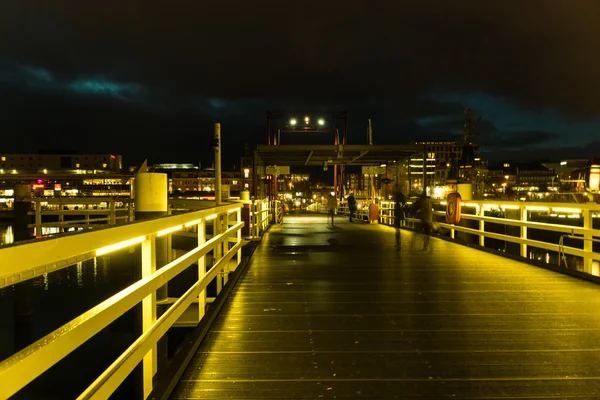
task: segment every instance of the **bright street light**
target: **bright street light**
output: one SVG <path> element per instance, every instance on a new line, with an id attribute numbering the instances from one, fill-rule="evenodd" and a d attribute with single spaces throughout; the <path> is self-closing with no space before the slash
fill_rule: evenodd
<path id="1" fill-rule="evenodd" d="M 325 123 L 324 119 L 321 118 L 318 120 L 318 124 L 322 126 L 325 124 Z"/>
<path id="2" fill-rule="evenodd" d="M 304 120 L 307 125 L 310 121 L 309 115 L 308 117 L 307 115 L 304 119 Z"/>
<path id="3" fill-rule="evenodd" d="M 292 126 L 296 125 L 297 121 L 295 118 L 291 118 L 293 119 L 290 119 L 290 125 L 292 125 Z"/>

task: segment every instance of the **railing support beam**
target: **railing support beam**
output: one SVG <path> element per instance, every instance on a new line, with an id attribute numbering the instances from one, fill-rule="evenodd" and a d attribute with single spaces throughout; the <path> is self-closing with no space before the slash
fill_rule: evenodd
<path id="1" fill-rule="evenodd" d="M 583 246 L 583 250 L 590 255 L 583 258 L 583 267 L 585 273 L 592 274 L 592 266 L 593 260 L 592 256 L 593 252 L 593 235 L 588 230 L 584 235 Z M 590 210 L 582 210 L 583 222 L 583 228 L 589 230 L 593 229 L 593 225 L 592 214 Z"/>
<path id="2" fill-rule="evenodd" d="M 485 245 L 485 237 L 482 233 L 485 232 L 485 223 L 483 219 L 482 218 L 479 222 L 479 231 L 482 232 L 479 236 L 479 245 L 482 247 L 486 246 Z M 478 206 L 476 210 L 478 215 L 483 218 L 485 215 L 484 207 L 480 206 Z"/>
<path id="3" fill-rule="evenodd" d="M 157 346 L 155 343 L 151 350 L 144 356 L 142 366 L 143 370 L 142 374 L 143 390 L 144 399 L 148 397 L 152 391 L 153 387 L 153 378 L 157 370 Z M 154 235 L 150 235 L 147 239 L 142 242 L 141 255 L 142 279 L 151 276 L 156 270 L 156 239 Z M 153 292 L 142 300 L 142 332 L 146 332 L 156 320 L 156 292 Z"/>
<path id="4" fill-rule="evenodd" d="M 203 318 L 205 314 L 207 297 L 206 289 L 204 288 L 200 293 L 198 297 L 199 321 Z M 202 247 L 206 241 L 206 223 L 204 219 L 199 222 L 197 226 L 198 243 L 198 247 Z M 202 256 L 197 260 L 198 268 L 198 280 L 203 279 L 206 273 L 206 257 Z"/>
<path id="5" fill-rule="evenodd" d="M 521 206 L 519 212 L 520 210 L 520 220 L 523 222 L 527 222 L 528 216 L 528 212 L 525 206 Z M 527 258 L 528 257 L 527 248 L 527 244 L 521 242 L 520 247 L 520 253 L 521 257 Z M 527 227 L 525 226 L 521 226 L 520 229 L 520 238 L 523 239 L 527 239 Z"/>

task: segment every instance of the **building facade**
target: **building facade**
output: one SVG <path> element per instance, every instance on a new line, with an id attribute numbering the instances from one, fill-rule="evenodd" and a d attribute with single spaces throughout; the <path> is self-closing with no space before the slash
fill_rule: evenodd
<path id="1" fill-rule="evenodd" d="M 40 153 L 38 154 L 0 154 L 0 197 L 12 197 L 15 184 L 29 184 L 32 188 L 32 194 L 37 197 L 60 196 L 130 196 L 133 174 L 123 173 L 123 163 L 121 155 L 111 154 L 84 154 L 72 153 L 48 154 Z"/>
<path id="2" fill-rule="evenodd" d="M 50 154 L 41 153 L 37 154 L 0 154 L 0 174 L 39 173 L 43 174 L 65 172 L 80 174 L 122 173 L 123 168 L 122 156 L 114 154 Z"/>

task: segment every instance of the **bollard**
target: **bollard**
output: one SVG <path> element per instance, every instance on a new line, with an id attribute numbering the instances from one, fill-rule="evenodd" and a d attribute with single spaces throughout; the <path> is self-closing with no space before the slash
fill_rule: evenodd
<path id="1" fill-rule="evenodd" d="M 134 184 L 135 221 L 140 221 L 169 215 L 168 214 L 168 184 L 167 175 L 163 173 L 156 173 L 140 172 L 135 175 Z M 168 236 L 156 237 L 154 246 L 155 250 L 156 268 L 158 269 L 166 265 L 169 261 L 169 256 L 170 250 L 168 247 Z M 166 335 L 157 343 L 156 362 L 157 370 L 163 370 L 166 368 L 168 359 L 168 339 Z M 167 300 L 168 296 L 168 286 L 166 283 L 156 291 L 156 301 Z M 143 331 L 143 322 L 141 314 L 141 306 L 137 306 L 141 315 L 136 316 L 135 329 L 135 335 L 141 335 Z M 134 273 L 136 280 L 143 278 L 142 273 L 142 258 L 140 254 Z M 142 382 L 141 372 L 137 372 L 139 377 Z"/>
<path id="2" fill-rule="evenodd" d="M 148 173 L 145 172 L 136 174 L 134 183 L 135 220 L 139 221 L 168 215 L 168 192 L 167 175 L 163 173 Z M 167 236 L 156 238 L 156 263 L 157 269 L 167 264 L 169 251 L 167 247 Z M 167 298 L 167 284 L 157 290 L 157 301 L 163 300 Z"/>

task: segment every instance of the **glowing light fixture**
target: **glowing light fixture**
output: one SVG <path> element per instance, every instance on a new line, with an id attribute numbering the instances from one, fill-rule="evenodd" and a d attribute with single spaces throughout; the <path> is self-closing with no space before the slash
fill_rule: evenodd
<path id="1" fill-rule="evenodd" d="M 198 225 L 202 220 L 203 219 L 199 219 L 195 220 L 188 222 L 184 224 L 185 227 L 189 227 L 194 225 Z"/>
<path id="2" fill-rule="evenodd" d="M 310 120 L 309 116 L 305 116 L 304 120 L 307 125 L 310 121 Z"/>
<path id="3" fill-rule="evenodd" d="M 290 124 L 291 125 L 293 126 L 297 124 L 297 120 L 294 118 L 293 118 L 289 120 Z"/>
<path id="4" fill-rule="evenodd" d="M 146 236 L 141 236 L 135 238 L 104 247 L 96 250 L 96 256 L 100 256 L 118 250 L 137 244 L 143 242 L 146 238 Z"/>
<path id="5" fill-rule="evenodd" d="M 160 237 L 168 234 L 173 232 L 181 230 L 183 227 L 183 225 L 178 225 L 176 226 L 162 230 L 158 232 L 157 231 L 157 236 Z"/>
<path id="6" fill-rule="evenodd" d="M 318 123 L 321 127 L 322 126 L 325 124 L 325 120 L 322 118 L 321 117 L 318 121 Z"/>

